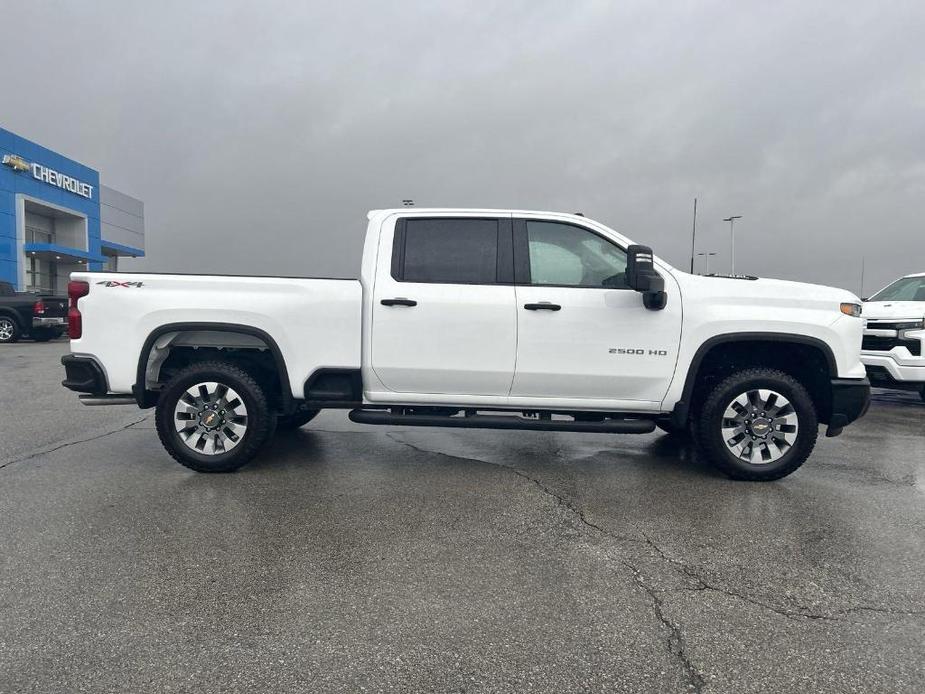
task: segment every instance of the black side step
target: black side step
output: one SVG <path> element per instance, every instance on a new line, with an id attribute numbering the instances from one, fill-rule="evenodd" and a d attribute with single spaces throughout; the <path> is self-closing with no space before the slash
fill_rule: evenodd
<path id="1" fill-rule="evenodd" d="M 385 410 L 376 410 L 354 409 L 349 412 L 349 419 L 356 423 L 376 425 L 420 426 L 462 428 L 480 428 L 516 430 L 559 431 L 597 433 L 645 434 L 655 430 L 655 421 L 651 419 L 607 419 L 600 421 L 585 421 L 542 419 L 530 419 L 518 416 L 488 415 L 452 416 L 402 414 L 394 414 Z"/>

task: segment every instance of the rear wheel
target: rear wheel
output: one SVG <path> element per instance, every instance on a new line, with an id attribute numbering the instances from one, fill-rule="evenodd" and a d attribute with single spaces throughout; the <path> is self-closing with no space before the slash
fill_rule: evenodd
<path id="1" fill-rule="evenodd" d="M 19 339 L 20 333 L 18 325 L 13 318 L 3 315 L 5 316 L 0 316 L 0 344 L 7 343 L 14 343 Z"/>
<path id="2" fill-rule="evenodd" d="M 158 400 L 155 420 L 159 438 L 172 457 L 183 465 L 199 472 L 230 472 L 236 470 L 252 459 L 268 436 L 271 417 L 265 393 L 249 373 L 234 365 L 222 362 L 202 362 L 188 367 L 179 372 L 167 383 Z"/>
<path id="3" fill-rule="evenodd" d="M 923 401 L 925 401 L 925 385 L 923 385 L 920 390 L 920 396 Z"/>
<path id="4" fill-rule="evenodd" d="M 696 441 L 699 449 L 719 469 L 734 479 L 763 481 L 779 479 L 794 472 L 808 457 L 814 448 L 818 431 L 818 419 L 812 400 L 804 387 L 788 374 L 772 369 L 756 368 L 733 374 L 715 386 L 709 394 L 695 419 Z"/>

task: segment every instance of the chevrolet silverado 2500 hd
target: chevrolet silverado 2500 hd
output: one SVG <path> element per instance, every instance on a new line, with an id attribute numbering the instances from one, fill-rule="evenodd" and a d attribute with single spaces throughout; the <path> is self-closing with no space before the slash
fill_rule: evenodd
<path id="1" fill-rule="evenodd" d="M 345 408 L 354 422 L 376 425 L 408 425 L 612 433 L 648 433 L 658 427 L 678 435 L 690 433 L 702 454 L 734 479 L 773 480 L 795 471 L 813 451 L 820 422 L 831 436 L 866 412 L 870 387 L 859 358 L 862 332 L 859 300 L 847 291 L 781 281 L 693 276 L 677 270 L 612 229 L 579 215 L 520 211 L 407 209 L 370 211 L 360 280 L 76 272 L 69 286 L 71 354 L 63 357 L 67 387 L 81 393 L 85 404 L 135 403 L 143 408 L 156 407 L 156 427 L 162 444 L 177 461 L 199 472 L 231 471 L 251 459 L 276 428 L 302 426 L 322 408 Z"/>
<path id="2" fill-rule="evenodd" d="M 865 327 L 861 357 L 873 385 L 888 388 L 917 391 L 925 401 L 925 273 L 906 276 L 895 281 L 865 301 L 864 306 Z"/>

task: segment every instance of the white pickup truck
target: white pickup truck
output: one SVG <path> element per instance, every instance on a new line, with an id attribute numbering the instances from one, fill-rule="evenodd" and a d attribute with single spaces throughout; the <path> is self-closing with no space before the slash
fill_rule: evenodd
<path id="1" fill-rule="evenodd" d="M 917 391 L 925 401 L 925 273 L 903 276 L 864 301 L 865 326 L 861 357 L 873 386 Z"/>
<path id="2" fill-rule="evenodd" d="M 677 435 L 691 434 L 700 453 L 734 479 L 773 480 L 795 471 L 813 451 L 820 422 L 832 437 L 867 410 L 870 388 L 859 356 L 863 329 L 859 299 L 844 290 L 774 280 L 693 276 L 672 267 L 617 232 L 581 215 L 519 211 L 408 208 L 370 211 L 360 280 L 76 272 L 69 286 L 71 354 L 63 357 L 67 387 L 80 393 L 85 404 L 135 403 L 143 408 L 156 407 L 156 427 L 163 445 L 178 462 L 200 472 L 232 471 L 251 459 L 276 428 L 302 426 L 322 408 L 347 408 L 351 421 L 374 425 L 409 425 L 611 433 L 648 433 L 658 427 Z"/>

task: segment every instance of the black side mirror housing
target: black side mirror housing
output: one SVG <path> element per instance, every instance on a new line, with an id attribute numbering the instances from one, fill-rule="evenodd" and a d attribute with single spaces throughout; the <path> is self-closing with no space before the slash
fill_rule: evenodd
<path id="1" fill-rule="evenodd" d="M 666 307 L 667 301 L 667 294 L 664 290 L 664 278 L 655 270 L 652 251 L 650 247 L 639 245 L 630 245 L 627 250 L 626 282 L 630 288 L 643 294 L 643 301 L 646 308 L 650 310 L 660 310 Z"/>

